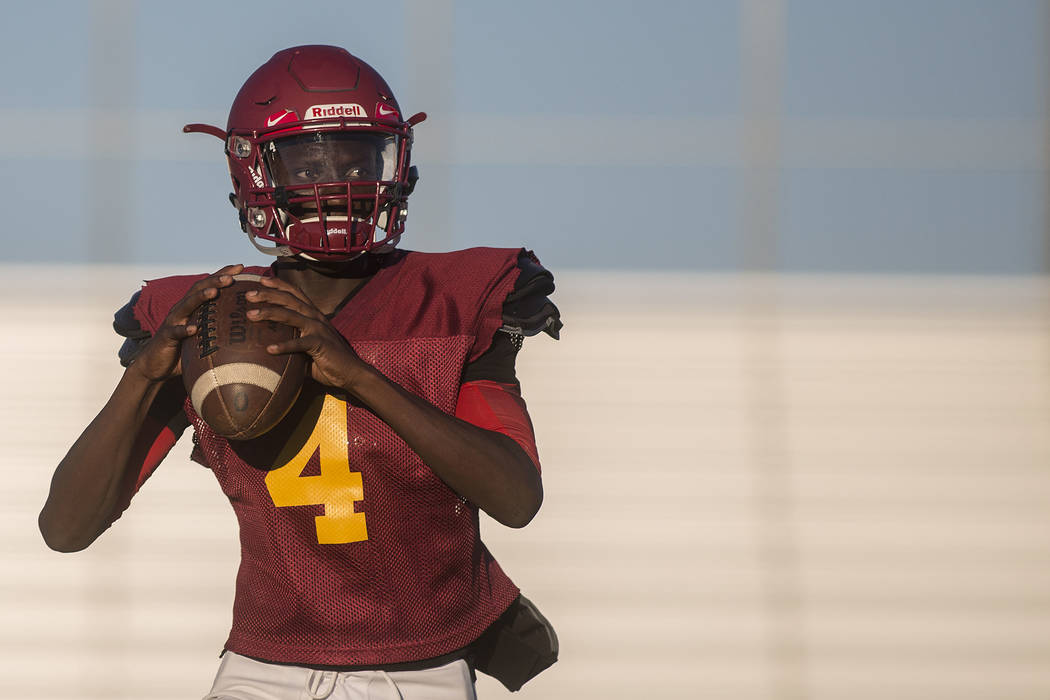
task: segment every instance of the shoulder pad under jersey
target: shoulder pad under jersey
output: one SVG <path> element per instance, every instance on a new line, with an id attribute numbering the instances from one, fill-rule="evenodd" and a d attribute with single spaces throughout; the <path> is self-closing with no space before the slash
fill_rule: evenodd
<path id="1" fill-rule="evenodd" d="M 137 291 L 128 303 L 119 309 L 114 315 L 113 328 L 120 335 L 126 339 L 117 353 L 122 366 L 128 367 L 151 337 L 150 333 L 143 328 L 134 314 L 134 308 L 139 298 L 141 291 Z"/>
<path id="2" fill-rule="evenodd" d="M 514 336 L 532 336 L 544 331 L 556 340 L 563 325 L 560 319 L 560 312 L 548 297 L 555 289 L 553 274 L 542 267 L 532 254 L 523 252 L 519 257 L 518 264 L 520 272 L 513 289 L 508 295 L 503 305 L 503 325 L 499 330 Z"/>

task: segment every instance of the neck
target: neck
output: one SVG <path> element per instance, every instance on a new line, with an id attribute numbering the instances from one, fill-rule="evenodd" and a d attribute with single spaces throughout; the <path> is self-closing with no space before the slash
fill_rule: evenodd
<path id="1" fill-rule="evenodd" d="M 319 262 L 303 260 L 298 258 L 279 259 L 273 266 L 274 275 L 299 287 L 315 306 L 323 313 L 331 314 L 347 296 L 373 276 L 378 268 L 377 256 L 365 254 L 350 261 L 342 262 Z"/>

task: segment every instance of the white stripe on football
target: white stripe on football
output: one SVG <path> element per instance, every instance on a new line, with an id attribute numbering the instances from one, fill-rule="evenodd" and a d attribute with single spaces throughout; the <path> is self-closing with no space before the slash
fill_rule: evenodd
<path id="1" fill-rule="evenodd" d="M 247 363 L 231 363 L 217 366 L 204 372 L 193 385 L 190 398 L 194 409 L 198 414 L 202 414 L 202 408 L 205 398 L 213 391 L 223 386 L 231 384 L 247 384 L 257 386 L 271 392 L 275 391 L 281 378 L 275 371 L 257 364 Z"/>

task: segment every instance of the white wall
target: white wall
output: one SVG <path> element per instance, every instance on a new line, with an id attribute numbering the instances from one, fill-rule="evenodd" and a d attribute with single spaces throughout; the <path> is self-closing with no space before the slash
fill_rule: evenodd
<path id="1" fill-rule="evenodd" d="M 559 628 L 563 659 L 519 694 L 522 698 L 704 697 L 754 699 L 1046 698 L 1050 688 L 1050 285 L 1030 278 L 793 278 L 612 275 L 562 272 L 557 297 L 567 323 L 562 342 L 532 338 L 519 359 L 519 372 L 540 440 L 547 500 L 536 522 L 518 532 L 485 522 L 486 540 L 504 567 Z M 0 367 L 7 400 L 0 404 L 2 568 L 0 606 L 0 697 L 16 699 L 195 698 L 207 691 L 229 623 L 237 551 L 235 521 L 210 473 L 188 461 L 186 444 L 154 476 L 123 519 L 87 552 L 62 556 L 45 549 L 34 524 L 54 465 L 104 400 L 119 373 L 110 315 L 151 272 L 129 268 L 4 268 L 0 277 L 6 332 L 0 335 Z M 482 678 L 481 697 L 509 697 L 498 684 Z"/>

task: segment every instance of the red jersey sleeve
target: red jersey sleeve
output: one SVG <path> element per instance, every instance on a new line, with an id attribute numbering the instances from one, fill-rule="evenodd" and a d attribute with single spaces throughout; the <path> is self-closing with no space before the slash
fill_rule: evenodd
<path id="1" fill-rule="evenodd" d="M 513 439 L 528 455 L 539 470 L 540 468 L 533 427 L 527 411 L 526 405 L 516 384 L 504 383 L 488 380 L 467 381 L 461 385 L 455 413 L 456 417 L 484 429 L 501 433 Z"/>
<path id="2" fill-rule="evenodd" d="M 126 471 L 121 487 L 120 499 L 114 517 L 114 521 L 127 509 L 133 497 L 145 482 L 153 473 L 175 444 L 188 425 L 188 421 L 182 409 L 185 393 L 180 379 L 176 378 L 167 382 L 162 388 L 150 409 L 138 434 L 129 459 L 129 464 L 136 465 Z"/>
<path id="3" fill-rule="evenodd" d="M 182 407 L 185 400 L 185 391 L 180 378 L 174 378 L 163 385 L 148 412 L 133 445 L 129 463 L 134 466 L 125 473 L 114 521 L 127 509 L 133 497 L 170 451 L 189 424 Z M 128 367 L 151 337 L 151 332 L 140 323 L 137 313 L 142 291 L 135 293 L 129 302 L 114 314 L 114 330 L 126 340 L 118 353 L 121 364 Z"/>

